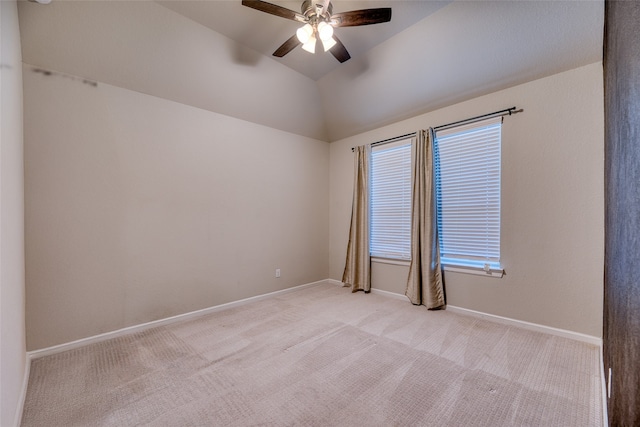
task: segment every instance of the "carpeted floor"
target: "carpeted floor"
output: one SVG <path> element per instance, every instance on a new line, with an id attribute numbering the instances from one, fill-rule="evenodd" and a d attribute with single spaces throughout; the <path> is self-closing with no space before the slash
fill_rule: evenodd
<path id="1" fill-rule="evenodd" d="M 190 320 L 33 360 L 23 415 L 23 426 L 377 426 L 602 426 L 599 349 L 588 344 L 508 326 L 445 311 L 432 312 L 404 301 L 374 294 L 352 293 L 346 288 L 323 284 Z"/>

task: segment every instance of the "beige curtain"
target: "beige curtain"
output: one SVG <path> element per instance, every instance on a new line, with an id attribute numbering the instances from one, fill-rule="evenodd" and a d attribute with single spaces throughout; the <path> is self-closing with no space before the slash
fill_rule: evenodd
<path id="1" fill-rule="evenodd" d="M 351 287 L 352 292 L 363 290 L 368 293 L 371 289 L 370 270 L 369 231 L 369 171 L 370 145 L 355 147 L 354 187 L 353 194 L 352 212 L 346 260 L 342 281 L 345 285 Z"/>
<path id="2" fill-rule="evenodd" d="M 433 169 L 433 129 L 427 131 L 418 131 L 414 147 L 414 155 L 412 183 L 412 218 L 411 223 L 412 233 L 410 270 L 405 294 L 414 305 L 424 304 L 430 310 L 444 306 L 445 302 L 441 268 L 439 260 L 439 245 L 437 233 L 435 202 L 435 187 Z"/>

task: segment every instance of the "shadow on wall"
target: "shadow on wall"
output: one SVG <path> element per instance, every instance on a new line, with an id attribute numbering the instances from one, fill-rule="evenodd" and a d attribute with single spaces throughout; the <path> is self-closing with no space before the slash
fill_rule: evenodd
<path id="1" fill-rule="evenodd" d="M 262 55 L 259 53 L 253 50 L 233 42 L 230 39 L 228 43 L 228 48 L 231 61 L 239 65 L 250 66 L 256 66 L 260 61 Z"/>

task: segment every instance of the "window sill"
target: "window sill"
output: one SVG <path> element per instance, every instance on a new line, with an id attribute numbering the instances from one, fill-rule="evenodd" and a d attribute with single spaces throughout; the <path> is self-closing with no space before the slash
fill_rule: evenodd
<path id="1" fill-rule="evenodd" d="M 500 268 L 499 269 L 493 268 L 487 271 L 483 269 L 478 267 L 462 266 L 461 265 L 443 264 L 443 271 L 448 271 L 466 274 L 479 275 L 489 277 L 502 278 L 504 274 L 504 269 Z"/>
<path id="2" fill-rule="evenodd" d="M 404 266 L 410 267 L 410 260 L 391 259 L 389 258 L 371 257 L 371 262 L 377 263 L 388 264 Z"/>
<path id="3" fill-rule="evenodd" d="M 486 272 L 483 268 L 450 264 L 443 264 L 442 267 L 444 271 L 448 271 L 466 274 L 478 275 L 487 277 L 502 278 L 504 274 L 504 269 L 500 268 L 493 268 Z M 409 267 L 411 262 L 410 260 L 405 260 L 375 257 L 371 257 L 371 262 L 373 263 L 388 264 Z"/>

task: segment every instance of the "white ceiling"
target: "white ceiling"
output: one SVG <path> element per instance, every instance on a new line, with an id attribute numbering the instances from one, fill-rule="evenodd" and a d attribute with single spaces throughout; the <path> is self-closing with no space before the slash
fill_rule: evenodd
<path id="1" fill-rule="evenodd" d="M 158 3 L 174 11 L 266 56 L 270 56 L 283 42 L 290 38 L 302 24 L 252 9 L 242 5 L 240 0 L 195 1 L 191 0 L 158 1 Z M 391 22 L 367 26 L 339 28 L 335 31 L 349 52 L 352 58 L 356 58 L 444 6 L 452 1 L 354 0 L 335 0 L 333 4 L 333 13 L 345 12 L 355 10 L 385 7 L 392 7 L 392 17 Z M 298 47 L 284 57 L 275 60 L 312 79 L 317 80 L 341 64 L 329 53 L 319 53 L 312 55 Z M 301 11 L 302 0 L 290 1 L 273 0 L 269 2 L 297 12 Z"/>
<path id="2" fill-rule="evenodd" d="M 546 1 L 462 1 L 444 2 L 387 0 L 373 1 L 334 1 L 334 12 L 374 7 L 392 7 L 393 13 L 389 23 L 335 30 L 353 57 L 341 65 L 330 53 L 309 54 L 298 48 L 280 60 L 270 54 L 299 27 L 298 23 L 242 6 L 240 0 L 124 1 L 111 0 L 77 1 L 54 0 L 49 6 L 20 0 L 19 11 L 23 61 L 31 65 L 129 89 L 315 139 L 334 141 L 478 96 L 602 60 L 604 4 L 602 0 Z M 278 4 L 297 11 L 301 2 L 273 1 Z M 517 99 L 495 109 L 513 106 Z"/>

